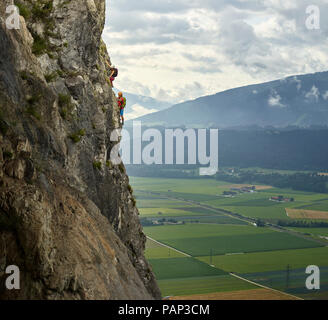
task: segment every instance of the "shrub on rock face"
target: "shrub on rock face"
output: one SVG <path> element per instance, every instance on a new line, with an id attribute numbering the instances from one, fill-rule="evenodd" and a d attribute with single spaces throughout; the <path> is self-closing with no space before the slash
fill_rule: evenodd
<path id="1" fill-rule="evenodd" d="M 80 142 L 83 136 L 85 136 L 86 132 L 85 129 L 81 129 L 76 132 L 70 135 L 69 136 L 70 139 L 75 143 L 76 143 Z"/>
<path id="2" fill-rule="evenodd" d="M 122 162 L 119 164 L 119 169 L 122 174 L 126 173 L 125 172 L 125 168 Z"/>
<path id="3" fill-rule="evenodd" d="M 34 40 L 32 48 L 32 52 L 37 56 L 39 56 L 47 52 L 47 41 L 43 38 L 36 34 L 33 34 L 33 38 Z"/>
<path id="4" fill-rule="evenodd" d="M 94 169 L 102 170 L 100 169 L 102 169 L 102 165 L 101 162 L 97 161 L 96 160 L 93 164 Z"/>
<path id="5" fill-rule="evenodd" d="M 81 138 L 79 135 L 75 134 L 71 134 L 70 136 L 69 134 L 69 138 L 75 143 L 76 143 L 80 142 Z"/>
<path id="6" fill-rule="evenodd" d="M 37 120 L 41 120 L 41 115 L 39 114 L 34 106 L 29 106 L 29 108 L 28 106 L 26 110 L 27 114 L 28 114 L 37 119 Z"/>
<path id="7" fill-rule="evenodd" d="M 13 153 L 9 151 L 5 150 L 4 152 L 3 150 L 3 158 L 6 159 L 12 159 L 13 157 Z"/>
<path id="8" fill-rule="evenodd" d="M 27 97 L 26 101 L 29 105 L 33 105 L 37 104 L 40 100 L 41 96 L 38 94 L 34 94 L 34 95 Z"/>
<path id="9" fill-rule="evenodd" d="M 129 192 L 132 194 L 133 193 L 133 189 L 131 185 L 129 183 L 128 188 Z"/>
<path id="10" fill-rule="evenodd" d="M 55 81 L 58 76 L 58 73 L 57 72 L 53 72 L 48 74 L 47 75 L 46 73 L 45 78 L 48 84 L 49 83 Z"/>
<path id="11" fill-rule="evenodd" d="M 23 16 L 25 20 L 29 19 L 31 15 L 31 10 L 25 5 L 21 2 L 19 1 L 15 1 L 15 5 L 19 8 L 19 12 L 21 16 Z"/>
<path id="12" fill-rule="evenodd" d="M 41 20 L 45 19 L 49 16 L 51 12 L 53 7 L 53 4 L 51 0 L 46 1 L 42 0 L 44 1 L 39 1 L 33 4 L 32 11 L 33 18 L 39 19 Z"/>
<path id="13" fill-rule="evenodd" d="M 59 94 L 58 97 L 58 102 L 60 109 L 60 114 L 64 120 L 67 120 L 71 114 L 74 107 L 71 101 L 71 96 L 69 95 L 63 94 Z"/>
<path id="14" fill-rule="evenodd" d="M 60 94 L 59 94 L 58 98 L 59 104 L 61 107 L 66 106 L 70 103 L 71 103 L 71 99 L 70 95 Z"/>
<path id="15" fill-rule="evenodd" d="M 29 96 L 26 99 L 27 104 L 26 113 L 30 115 L 38 120 L 41 120 L 41 116 L 37 109 L 37 105 L 39 102 L 41 98 L 41 95 L 37 94 L 33 94 L 35 95 Z"/>

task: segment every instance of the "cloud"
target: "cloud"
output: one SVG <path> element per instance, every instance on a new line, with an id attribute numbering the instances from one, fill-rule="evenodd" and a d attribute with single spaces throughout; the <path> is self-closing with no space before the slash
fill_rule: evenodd
<path id="1" fill-rule="evenodd" d="M 141 105 L 137 104 L 135 104 L 131 106 L 130 110 L 133 110 L 126 113 L 125 118 L 126 120 L 130 120 L 143 116 L 147 114 L 153 113 L 159 111 L 155 109 L 150 109 L 146 108 Z"/>
<path id="2" fill-rule="evenodd" d="M 268 100 L 268 102 L 269 106 L 274 107 L 278 107 L 282 108 L 287 106 L 283 104 L 281 102 L 281 96 L 275 91 L 277 90 L 272 90 L 271 94 Z"/>
<path id="3" fill-rule="evenodd" d="M 327 91 L 322 95 L 324 100 L 328 100 L 328 91 Z"/>
<path id="4" fill-rule="evenodd" d="M 328 44 L 328 24 L 321 19 L 320 30 L 307 30 L 305 22 L 307 18 L 306 9 L 309 4 L 308 0 L 158 0 L 110 0 L 107 6 L 107 20 L 103 36 L 109 50 L 112 60 L 122 71 L 117 82 L 124 90 L 154 97 L 165 96 L 167 101 L 178 102 L 182 96 L 186 99 L 195 98 L 199 95 L 213 94 L 230 88 L 272 80 L 294 75 L 322 71 L 327 69 L 328 53 L 326 49 Z M 319 6 L 321 17 L 328 17 L 328 5 L 325 0 L 312 0 L 311 4 Z M 288 81 L 294 81 L 298 91 L 303 87 L 297 78 Z M 192 84 L 198 82 L 200 87 Z"/>
<path id="5" fill-rule="evenodd" d="M 145 85 L 140 82 L 132 80 L 127 76 L 128 72 L 124 72 L 126 73 L 120 73 L 120 76 L 117 77 L 115 81 L 115 87 L 119 90 L 133 93 L 139 95 L 152 97 L 153 95 L 151 88 L 149 86 Z"/>
<path id="6" fill-rule="evenodd" d="M 220 67 L 219 66 L 219 62 L 216 56 L 212 57 L 201 54 L 197 55 L 189 53 L 182 53 L 181 55 L 189 62 L 191 62 L 194 66 L 194 70 L 199 72 L 202 73 L 218 73 L 222 72 Z"/>
<path id="7" fill-rule="evenodd" d="M 183 87 L 167 90 L 161 90 L 162 92 L 161 91 L 162 97 L 159 93 L 157 97 L 159 99 L 166 97 L 167 98 L 169 97 L 178 103 L 188 100 L 192 99 L 195 97 L 200 97 L 204 93 L 205 89 L 201 83 L 197 81 L 196 81 L 185 84 L 184 87 Z M 168 101 L 168 98 L 164 100 Z"/>
<path id="8" fill-rule="evenodd" d="M 291 83 L 292 82 L 296 83 L 297 89 L 299 92 L 302 87 L 302 83 L 301 80 L 298 79 L 297 76 L 295 76 L 291 79 Z"/>
<path id="9" fill-rule="evenodd" d="M 314 101 L 318 102 L 320 96 L 320 92 L 318 88 L 314 85 L 313 86 L 310 91 L 305 94 L 305 97 L 309 100 L 316 100 Z"/>

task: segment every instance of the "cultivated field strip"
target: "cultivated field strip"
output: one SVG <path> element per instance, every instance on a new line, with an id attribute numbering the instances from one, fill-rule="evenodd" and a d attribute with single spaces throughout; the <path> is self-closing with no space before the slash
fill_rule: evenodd
<path id="1" fill-rule="evenodd" d="M 160 245 L 168 248 L 181 254 L 187 257 L 191 257 L 192 256 L 186 253 L 181 251 L 169 246 L 154 239 L 148 236 L 147 237 L 147 238 L 156 243 Z"/>
<path id="2" fill-rule="evenodd" d="M 230 275 L 237 278 L 245 281 L 255 285 L 262 288 L 273 291 L 278 292 L 278 293 L 292 297 L 298 300 L 303 300 L 303 299 L 293 295 L 271 288 L 267 287 L 262 285 L 249 280 L 235 274 L 231 273 L 230 274 Z"/>

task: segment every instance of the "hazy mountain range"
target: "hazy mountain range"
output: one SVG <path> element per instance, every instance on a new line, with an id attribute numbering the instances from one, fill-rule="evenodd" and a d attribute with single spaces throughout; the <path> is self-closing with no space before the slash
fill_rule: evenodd
<path id="1" fill-rule="evenodd" d="M 318 126 L 326 126 L 328 123 L 328 72 L 317 73 L 288 77 L 283 79 L 255 85 L 251 85 L 221 92 L 214 95 L 202 97 L 194 100 L 181 103 L 164 110 L 143 116 L 139 118 L 146 125 L 204 127 L 209 127 L 226 128 L 256 126 L 263 127 L 270 126 L 279 127 L 296 126 L 301 127 Z"/>
<path id="2" fill-rule="evenodd" d="M 126 119 L 132 119 L 140 117 L 146 114 L 151 114 L 149 113 L 157 112 L 168 108 L 173 105 L 168 102 L 162 101 L 149 97 L 141 95 L 129 93 L 124 93 L 125 98 L 126 96 L 127 102 L 127 107 L 125 111 L 126 113 Z M 113 89 L 116 94 L 120 91 L 118 89 Z"/>

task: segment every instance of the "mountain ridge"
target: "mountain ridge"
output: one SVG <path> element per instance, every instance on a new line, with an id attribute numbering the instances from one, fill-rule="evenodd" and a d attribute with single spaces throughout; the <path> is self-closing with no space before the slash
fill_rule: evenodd
<path id="1" fill-rule="evenodd" d="M 141 121 L 146 125 L 181 126 L 186 126 L 191 127 L 195 126 L 227 128 L 235 126 L 248 126 L 252 125 L 282 127 L 291 126 L 295 125 L 301 127 L 305 127 L 313 125 L 323 125 L 327 123 L 328 117 L 328 72 L 321 72 L 292 76 L 259 84 L 254 84 L 226 90 L 212 95 L 202 97 L 175 105 L 165 110 L 138 118 Z M 311 105 L 313 110 L 308 110 Z M 188 117 L 183 116 L 188 113 Z"/>

